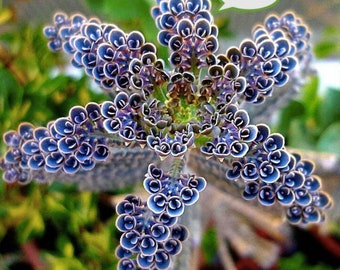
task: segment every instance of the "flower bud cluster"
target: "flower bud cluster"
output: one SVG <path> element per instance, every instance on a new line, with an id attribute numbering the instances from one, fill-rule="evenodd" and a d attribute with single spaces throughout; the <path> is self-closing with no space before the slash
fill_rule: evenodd
<path id="1" fill-rule="evenodd" d="M 192 67 L 200 67 L 205 66 L 209 63 L 210 59 L 218 48 L 218 41 L 217 39 L 218 31 L 217 27 L 213 24 L 213 19 L 210 12 L 211 5 L 209 1 L 205 0 L 160 0 L 152 10 L 153 17 L 156 21 L 156 25 L 160 30 L 158 37 L 160 44 L 167 46 L 171 50 L 170 61 L 174 66 L 183 70 L 188 70 Z"/>
<path id="2" fill-rule="evenodd" d="M 311 44 L 310 46 L 311 33 L 309 32 L 308 25 L 304 24 L 303 20 L 298 17 L 292 12 L 286 12 L 280 17 L 276 15 L 271 15 L 266 18 L 264 24 L 264 28 L 257 26 L 254 27 L 253 32 L 253 38 L 256 39 L 261 31 L 266 30 L 275 39 L 282 35 L 283 36 L 282 32 L 284 33 L 284 37 L 288 39 L 294 45 L 296 50 L 295 55 L 300 61 L 304 58 L 308 58 L 311 57 Z"/>
<path id="3" fill-rule="evenodd" d="M 0 167 L 3 171 L 2 178 L 3 176 L 4 181 L 11 183 L 14 182 L 18 182 L 24 184 L 30 182 L 33 178 L 40 182 L 44 180 L 43 174 L 36 171 L 34 173 L 30 171 L 29 166 L 29 162 L 30 156 L 26 154 L 23 150 L 23 145 L 29 141 L 34 140 L 34 138 L 45 137 L 47 132 L 45 129 L 41 129 L 35 130 L 33 125 L 29 123 L 21 123 L 18 128 L 18 131 L 8 131 L 3 135 L 3 139 L 8 148 L 7 152 L 4 155 L 0 160 Z"/>
<path id="4" fill-rule="evenodd" d="M 162 83 L 169 78 L 163 69 L 163 62 L 156 57 L 156 49 L 154 45 L 150 43 L 146 43 L 143 34 L 137 31 L 133 31 L 127 34 L 115 25 L 111 24 L 105 24 L 94 18 L 87 20 L 81 15 L 73 15 L 70 19 L 64 13 L 57 13 L 54 18 L 54 25 L 46 27 L 44 31 L 45 35 L 50 40 L 49 46 L 53 51 L 57 51 L 63 48 L 66 53 L 73 55 L 72 64 L 76 67 L 84 69 L 87 75 L 94 79 L 103 89 L 112 90 L 120 89 L 121 90 L 144 90 L 143 96 L 148 96 L 153 90 L 154 85 Z"/>
<path id="5" fill-rule="evenodd" d="M 167 86 L 167 92 L 168 92 L 167 96 L 169 97 L 171 105 L 178 108 L 181 98 L 185 98 L 188 104 L 191 104 L 195 102 L 197 91 L 197 86 L 195 83 L 195 77 L 193 73 L 191 72 L 186 71 L 182 72 L 177 72 L 172 75 L 169 82 Z"/>
<path id="6" fill-rule="evenodd" d="M 249 200 L 257 198 L 260 203 L 266 206 L 272 205 L 276 202 L 287 208 L 287 218 L 289 222 L 306 224 L 323 221 L 324 217 L 323 210 L 329 208 L 331 201 L 328 195 L 320 190 L 321 183 L 318 177 L 312 174 L 313 170 L 313 164 L 307 160 L 301 160 L 299 155 L 292 155 L 287 152 L 284 147 L 284 139 L 281 134 L 274 133 L 270 134 L 269 128 L 265 125 L 257 125 L 258 132 L 256 138 L 249 147 L 249 154 L 246 156 L 232 162 L 232 168 L 227 171 L 226 175 L 228 180 L 242 180 L 245 184 L 243 195 L 244 198 Z M 300 217 L 295 211 L 296 208 L 301 209 Z M 311 211 L 310 215 L 304 212 L 305 207 L 307 212 Z"/>
<path id="7" fill-rule="evenodd" d="M 114 145 L 118 145 L 124 142 L 126 146 L 136 141 L 143 148 L 147 143 L 152 150 L 156 147 L 156 153 L 162 157 L 170 153 L 174 156 L 183 156 L 187 149 L 193 145 L 194 135 L 190 128 L 182 133 L 177 132 L 173 140 L 168 135 L 161 139 L 153 133 L 149 136 L 149 131 L 145 129 L 148 125 L 163 129 L 170 120 L 164 120 L 166 115 L 161 113 L 150 103 L 143 103 L 143 110 L 140 109 L 138 94 L 129 95 L 120 91 L 113 101 L 106 101 L 101 104 L 91 102 L 84 107 L 75 105 L 69 112 L 68 117 L 62 117 L 50 122 L 46 128 L 42 127 L 35 128 L 29 123 L 20 124 L 18 131 L 10 131 L 4 134 L 4 140 L 9 148 L 1 162 L 1 167 L 4 171 L 3 177 L 5 181 L 12 182 L 18 181 L 24 183 L 30 181 L 32 177 L 43 180 L 44 172 L 55 173 L 61 170 L 68 174 L 73 174 L 81 170 L 89 170 L 93 169 L 97 161 L 104 161 L 110 153 L 109 148 Z M 159 146 L 151 142 L 152 138 L 161 142 Z M 165 150 L 164 146 L 169 146 L 169 153 Z"/>
<path id="8" fill-rule="evenodd" d="M 172 123 L 172 119 L 167 108 L 166 109 L 165 105 L 158 100 L 153 98 L 150 98 L 149 100 L 144 103 L 143 103 L 141 111 L 142 112 L 143 122 L 150 127 L 155 127 L 160 130 L 163 129 L 168 126 Z"/>
<path id="9" fill-rule="evenodd" d="M 45 27 L 43 31 L 45 36 L 49 39 L 48 46 L 53 51 L 59 51 L 63 49 L 67 52 L 71 52 L 73 50 L 71 46 L 69 41 L 71 36 L 76 35 L 80 32 L 81 26 L 88 21 L 87 18 L 80 14 L 74 14 L 69 18 L 66 13 L 59 12 L 54 15 L 53 21 L 53 25 Z M 94 18 L 93 21 L 97 21 Z"/>
<path id="10" fill-rule="evenodd" d="M 180 216 L 184 213 L 185 207 L 193 204 L 199 199 L 199 193 L 206 187 L 206 182 L 204 178 L 188 174 L 182 174 L 177 177 L 175 177 L 170 174 L 166 174 L 162 169 L 158 168 L 153 164 L 150 164 L 144 182 L 144 189 L 151 194 L 147 201 L 148 208 L 153 212 L 157 214 L 166 213 L 172 217 L 176 217 Z"/>
<path id="11" fill-rule="evenodd" d="M 212 96 L 216 101 L 216 108 L 219 110 L 232 103 L 235 103 L 237 97 L 244 93 L 247 86 L 247 82 L 245 77 L 240 75 L 239 67 L 232 63 L 228 63 L 228 61 L 222 54 L 218 58 L 217 63 L 212 65 L 209 67 L 207 76 L 202 80 L 202 86 L 199 91 L 202 101 L 208 101 Z"/>
<path id="12" fill-rule="evenodd" d="M 290 171 L 285 175 L 281 184 L 276 192 L 278 200 L 279 199 L 287 197 L 285 189 L 290 188 L 292 194 L 294 194 L 295 198 L 294 202 L 287 208 L 286 215 L 288 221 L 293 224 L 300 224 L 304 225 L 310 223 L 317 223 L 325 221 L 325 215 L 324 210 L 329 209 L 332 205 L 332 201 L 330 197 L 326 192 L 322 191 L 321 179 L 317 176 L 313 174 L 314 168 L 314 164 L 310 161 L 301 159 L 300 155 L 294 154 L 293 158 L 295 159 L 295 166 L 291 173 Z M 299 174 L 301 179 L 303 181 L 299 180 Z"/>
<path id="13" fill-rule="evenodd" d="M 150 135 L 147 136 L 147 144 L 150 149 L 154 150 L 157 155 L 162 159 L 164 159 L 170 156 L 182 158 L 189 149 L 194 146 L 194 142 L 195 136 L 189 123 L 184 130 L 180 131 L 176 131 L 174 137 L 168 133 L 164 134 L 163 132 L 157 132 L 151 129 Z"/>
<path id="14" fill-rule="evenodd" d="M 116 210 L 119 215 L 116 221 L 116 227 L 123 233 L 120 240 L 120 245 L 116 250 L 116 254 L 119 259 L 118 268 L 122 270 L 129 269 L 169 269 L 172 265 L 172 257 L 180 253 L 182 246 L 182 242 L 188 238 L 188 230 L 183 226 L 177 224 L 178 218 L 171 216 L 165 212 L 156 214 L 149 209 L 146 203 L 136 196 L 130 195 L 117 205 Z"/>
<path id="15" fill-rule="evenodd" d="M 109 154 L 108 144 L 106 139 L 97 137 L 91 135 L 98 131 L 103 130 L 102 123 L 102 117 L 100 113 L 100 105 L 93 103 L 88 103 L 86 107 L 76 106 L 71 109 L 68 117 L 63 117 L 49 123 L 46 128 L 42 127 L 34 128 L 31 124 L 25 123 L 20 125 L 18 131 L 10 131 L 4 134 L 4 140 L 9 148 L 5 155 L 3 163 L 5 172 L 3 175 L 5 181 L 14 182 L 14 181 L 25 182 L 32 177 L 35 171 L 45 171 L 49 173 L 54 173 L 62 169 L 66 174 L 73 174 L 80 170 L 90 170 L 94 168 L 96 162 L 105 160 Z M 28 179 L 25 181 L 22 180 L 24 174 Z"/>
<path id="16" fill-rule="evenodd" d="M 114 134 L 119 136 L 127 145 L 134 141 L 139 142 L 143 147 L 146 143 L 147 132 L 144 129 L 139 123 L 140 117 L 134 108 L 135 103 L 134 102 L 134 95 L 129 96 L 124 92 L 120 92 L 115 98 L 113 102 L 111 101 L 106 101 L 102 103 L 101 108 L 101 113 L 103 117 L 103 126 L 105 130 L 108 134 Z"/>
<path id="17" fill-rule="evenodd" d="M 232 104 L 227 106 L 219 113 L 215 113 L 211 118 L 210 122 L 202 125 L 203 132 L 206 133 L 211 131 L 217 135 L 213 140 L 208 142 L 203 146 L 201 148 L 201 152 L 208 158 L 214 157 L 218 158 L 221 162 L 230 155 L 235 158 L 240 158 L 245 156 L 249 150 L 249 145 L 255 141 L 258 131 L 256 125 L 250 125 L 250 120 L 248 114 L 245 110 L 241 110 L 235 105 Z"/>
<path id="18" fill-rule="evenodd" d="M 225 56 L 228 62 L 236 65 L 240 71 L 240 75 L 245 77 L 247 81 L 247 86 L 242 96 L 245 101 L 251 103 L 262 103 L 266 97 L 271 95 L 274 87 L 281 87 L 287 83 L 290 74 L 297 69 L 298 61 L 301 62 L 303 57 L 310 58 L 309 34 L 306 26 L 304 25 L 290 13 L 286 13 L 280 17 L 273 15 L 267 18 L 264 23 L 264 26 L 260 25 L 256 26 L 253 31 L 253 40 L 247 39 L 242 42 L 239 47 L 232 47 L 227 50 Z"/>

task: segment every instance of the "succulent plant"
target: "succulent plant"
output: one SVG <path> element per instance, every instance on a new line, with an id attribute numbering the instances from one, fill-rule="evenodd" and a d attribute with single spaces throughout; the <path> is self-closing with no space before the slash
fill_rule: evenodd
<path id="1" fill-rule="evenodd" d="M 214 23 L 209 0 L 157 0 L 151 12 L 159 30 L 158 42 L 170 50 L 169 65 L 157 56 L 156 46 L 146 41 L 142 33 L 137 31 L 126 33 L 117 26 L 78 14 L 69 16 L 63 13 L 54 14 L 53 24 L 44 28 L 49 48 L 54 51 L 63 51 L 71 57 L 73 67 L 81 69 L 99 85 L 108 96 L 108 100 L 101 103 L 91 102 L 83 106 L 75 105 L 66 116 L 53 120 L 44 127 L 36 127 L 29 123 L 22 123 L 16 131 L 8 131 L 3 137 L 8 149 L 0 161 L 5 182 L 26 184 L 33 180 L 43 183 L 51 181 L 67 181 L 76 183 L 81 187 L 93 190 L 109 190 L 140 181 L 149 195 L 146 200 L 131 194 L 116 206 L 118 215 L 116 226 L 122 233 L 120 244 L 115 253 L 119 259 L 118 269 L 168 269 L 174 267 L 173 257 L 181 252 L 182 242 L 188 238 L 189 230 L 180 223 L 180 217 L 186 214 L 187 208 L 196 202 L 209 181 L 189 170 L 188 159 L 207 167 L 211 159 L 219 162 L 224 172 L 224 181 L 237 186 L 246 200 L 257 199 L 263 206 L 280 205 L 284 210 L 286 219 L 293 224 L 304 225 L 323 222 L 325 218 L 324 210 L 331 206 L 332 201 L 328 194 L 321 190 L 321 180 L 313 173 L 314 163 L 286 150 L 284 137 L 280 134 L 271 132 L 265 123 L 253 123 L 247 109 L 253 106 L 266 106 L 266 101 L 274 92 L 289 91 L 284 87 L 291 78 L 299 87 L 299 78 L 308 67 L 312 58 L 309 29 L 298 16 L 291 12 L 268 16 L 263 23 L 254 27 L 250 38 L 242 41 L 240 45 L 229 48 L 225 53 L 219 53 L 218 28 Z"/>

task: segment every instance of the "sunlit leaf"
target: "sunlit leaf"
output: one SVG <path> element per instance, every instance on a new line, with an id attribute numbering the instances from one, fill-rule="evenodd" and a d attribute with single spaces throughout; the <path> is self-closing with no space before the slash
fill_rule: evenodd
<path id="1" fill-rule="evenodd" d="M 339 137 L 340 131 L 340 123 L 339 121 L 330 125 L 322 134 L 317 144 L 317 148 L 319 151 L 326 152 L 334 153 L 340 156 L 340 135 Z"/>
<path id="2" fill-rule="evenodd" d="M 338 89 L 328 89 L 325 94 L 323 98 L 323 100 L 319 107 L 317 109 L 319 123 L 323 128 L 323 129 L 330 125 L 331 123 L 340 119 L 340 108 L 339 104 L 340 96 L 340 90 Z"/>
<path id="3" fill-rule="evenodd" d="M 29 214 L 24 220 L 24 221 L 19 224 L 17 228 L 18 240 L 22 243 L 29 241 L 32 237 L 36 237 L 42 235 L 44 231 L 45 225 L 43 218 L 41 214 L 38 210 L 32 210 Z"/>

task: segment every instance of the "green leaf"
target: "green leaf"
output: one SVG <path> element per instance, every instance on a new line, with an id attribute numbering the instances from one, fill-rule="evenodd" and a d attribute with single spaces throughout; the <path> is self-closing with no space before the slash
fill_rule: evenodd
<path id="1" fill-rule="evenodd" d="M 47 194 L 44 199 L 44 205 L 46 209 L 47 210 L 44 209 L 46 213 L 46 217 L 50 218 L 53 222 L 54 224 L 58 224 L 63 223 L 61 224 L 66 224 L 69 218 L 69 214 L 68 211 L 59 196 L 59 199 L 55 196 L 51 196 L 51 194 Z M 52 193 L 52 195 L 56 195 L 54 194 Z M 65 195 L 60 195 L 63 196 Z"/>
<path id="2" fill-rule="evenodd" d="M 218 245 L 216 230 L 213 228 L 209 229 L 204 233 L 202 240 L 202 247 L 205 258 L 209 264 L 211 262 L 215 259 L 217 253 Z"/>
<path id="3" fill-rule="evenodd" d="M 32 210 L 29 214 L 29 216 L 22 222 L 18 225 L 17 230 L 18 239 L 20 243 L 24 243 L 35 237 L 40 236 L 43 234 L 44 230 L 45 227 L 43 217 L 42 219 L 41 213 L 37 210 Z"/>
<path id="4" fill-rule="evenodd" d="M 313 76 L 310 80 L 303 88 L 302 95 L 301 93 L 301 98 L 306 110 L 306 118 L 314 118 L 315 116 L 315 112 L 320 100 L 319 99 L 318 94 L 319 80 L 317 76 Z"/>
<path id="5" fill-rule="evenodd" d="M 22 107 L 23 97 L 23 89 L 12 73 L 7 69 L 0 67 L 0 79 L 1 83 L 0 98 L 0 133 L 2 134 L 6 130 L 13 127 L 17 123 L 21 121 L 23 114 L 19 114 L 13 113 L 13 109 L 18 108 L 18 109 Z"/>
<path id="6" fill-rule="evenodd" d="M 45 252 L 41 255 L 48 265 L 48 269 L 51 270 L 69 269 L 76 270 L 83 270 L 87 269 L 79 259 L 75 258 L 74 257 L 70 258 L 59 257 L 50 253 L 46 252 Z"/>
<path id="7" fill-rule="evenodd" d="M 324 264 L 309 265 L 304 254 L 300 252 L 296 252 L 292 256 L 281 259 L 279 263 L 279 269 L 282 270 L 300 269 L 317 270 L 331 270 L 332 268 Z"/>
<path id="8" fill-rule="evenodd" d="M 289 140 L 288 141 L 286 137 L 287 146 L 288 145 L 292 147 L 303 149 L 309 149 L 313 150 L 315 146 L 315 142 L 314 139 L 307 128 L 304 121 L 301 119 L 294 119 L 291 123 L 291 127 L 289 131 L 289 137 L 288 135 Z"/>
<path id="9" fill-rule="evenodd" d="M 323 41 L 316 45 L 314 50 L 317 57 L 320 58 L 325 58 L 331 55 L 336 51 L 339 46 L 338 45 L 335 41 Z"/>
<path id="10" fill-rule="evenodd" d="M 82 236 L 87 247 L 88 256 L 94 258 L 95 258 L 100 254 L 104 254 L 105 252 L 109 252 L 112 247 L 112 233 L 110 228 L 108 227 L 101 227 L 99 232 L 84 232 Z"/>
<path id="11" fill-rule="evenodd" d="M 293 100 L 280 112 L 280 118 L 279 122 L 277 126 L 277 130 L 283 135 L 286 136 L 289 134 L 290 127 L 293 120 L 303 116 L 305 113 L 305 108 L 303 104 L 299 101 Z"/>
<path id="12" fill-rule="evenodd" d="M 334 153 L 338 155 L 340 158 L 340 121 L 339 121 L 330 125 L 322 134 L 317 144 L 317 149 L 320 151 Z"/>
<path id="13" fill-rule="evenodd" d="M 146 0 L 104 0 L 100 1 L 94 0 L 85 0 L 89 7 L 93 12 L 100 13 L 101 18 L 106 17 L 106 19 L 110 19 L 110 23 L 118 24 L 118 27 L 123 28 L 125 31 L 124 26 L 129 28 L 131 30 L 140 29 L 142 25 L 137 26 L 137 22 L 145 22 L 145 20 L 153 21 L 150 14 L 150 2 Z"/>
<path id="14" fill-rule="evenodd" d="M 314 51 L 317 57 L 322 58 L 324 58 L 339 54 L 340 50 L 340 45 L 339 47 L 340 41 L 340 32 L 338 27 L 334 25 L 331 25 L 326 28 L 323 32 L 321 36 L 321 40 L 319 43 L 314 46 Z"/>
<path id="15" fill-rule="evenodd" d="M 60 234 L 58 237 L 57 242 L 57 247 L 60 252 L 64 257 L 68 258 L 72 258 L 74 255 L 74 248 L 72 243 L 69 238 L 65 235 L 64 234 Z"/>
<path id="16" fill-rule="evenodd" d="M 317 113 L 318 123 L 319 125 L 323 130 L 328 127 L 331 123 L 340 119 L 340 108 L 339 104 L 340 98 L 340 90 L 338 89 L 328 89 L 325 94 L 324 98 L 321 103 L 319 107 L 317 109 Z"/>
<path id="17" fill-rule="evenodd" d="M 49 192 L 55 192 L 64 193 L 77 192 L 78 190 L 76 185 L 63 183 L 64 182 L 54 181 L 48 186 L 48 187 Z"/>
<path id="18" fill-rule="evenodd" d="M 6 217 L 8 216 L 8 210 L 6 206 L 2 205 L 0 207 L 0 220 L 1 220 Z"/>

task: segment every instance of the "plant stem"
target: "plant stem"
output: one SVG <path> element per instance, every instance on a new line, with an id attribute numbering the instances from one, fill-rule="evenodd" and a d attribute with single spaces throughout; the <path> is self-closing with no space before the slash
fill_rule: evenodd
<path id="1" fill-rule="evenodd" d="M 170 174 L 172 179 L 177 179 L 182 172 L 186 161 L 186 159 L 185 157 L 181 158 L 174 157 L 174 158 L 171 165 Z"/>
<path id="2" fill-rule="evenodd" d="M 14 63 L 14 59 L 1 45 L 0 48 L 0 61 L 13 75 L 16 78 L 20 85 L 25 85 L 27 82 L 27 78 L 24 73 L 23 73 L 18 69 L 16 67 Z"/>

